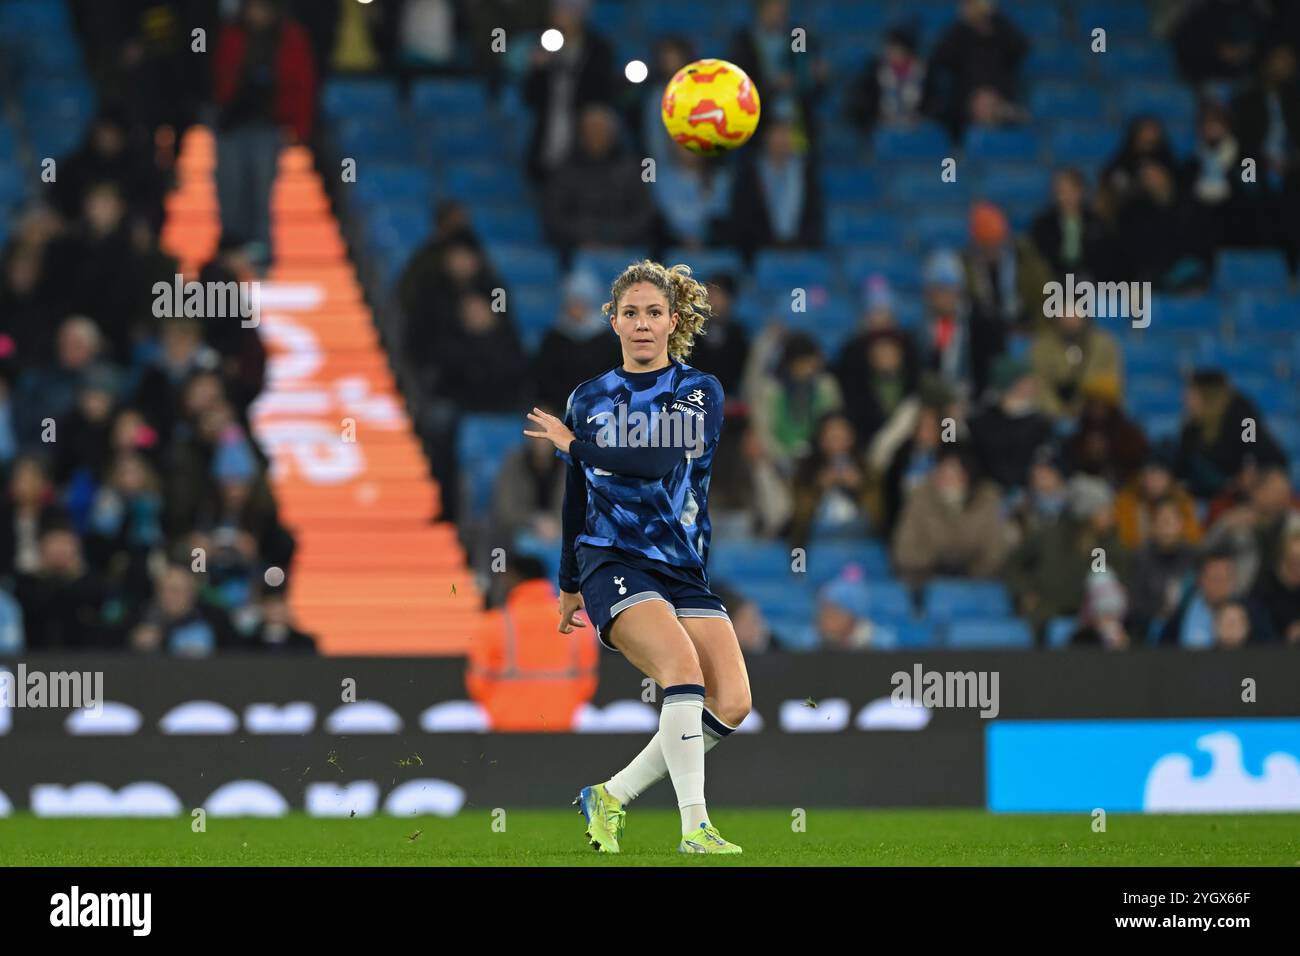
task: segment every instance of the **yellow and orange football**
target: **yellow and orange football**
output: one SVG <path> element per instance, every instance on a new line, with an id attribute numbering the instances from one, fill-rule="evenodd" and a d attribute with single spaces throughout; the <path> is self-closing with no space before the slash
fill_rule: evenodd
<path id="1" fill-rule="evenodd" d="M 759 122 L 760 102 L 758 91 L 746 73 L 734 64 L 724 60 L 709 58 L 695 61 L 680 69 L 666 85 L 661 102 L 661 116 L 669 135 L 684 148 L 700 154 L 714 154 L 739 148 L 753 136 Z"/>

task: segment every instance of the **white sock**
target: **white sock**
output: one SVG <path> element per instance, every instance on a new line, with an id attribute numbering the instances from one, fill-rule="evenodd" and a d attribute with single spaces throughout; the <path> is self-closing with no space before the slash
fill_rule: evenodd
<path id="1" fill-rule="evenodd" d="M 669 773 L 662 749 L 660 733 L 656 733 L 644 749 L 622 770 L 605 783 L 606 788 L 614 798 L 623 804 L 630 803 Z M 704 750 L 706 754 L 736 729 L 723 722 L 706 706 L 703 711 L 704 739 Z"/>
<path id="2" fill-rule="evenodd" d="M 661 712 L 659 736 L 664 759 L 677 796 L 682 822 L 682 833 L 686 834 L 699 827 L 707 818 L 704 795 L 704 755 L 702 718 L 704 690 L 702 685 L 682 684 L 665 687 Z"/>

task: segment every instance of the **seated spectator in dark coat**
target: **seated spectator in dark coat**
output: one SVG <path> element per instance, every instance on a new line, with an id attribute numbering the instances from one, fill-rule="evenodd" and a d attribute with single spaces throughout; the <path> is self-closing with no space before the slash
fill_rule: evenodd
<path id="1" fill-rule="evenodd" d="M 1178 482 L 1174 473 L 1176 463 L 1174 446 L 1168 439 L 1163 439 L 1149 450 L 1139 469 L 1120 490 L 1116 502 L 1117 519 L 1120 535 L 1126 547 L 1137 548 L 1145 544 L 1152 534 L 1156 506 L 1170 498 L 1182 515 L 1182 535 L 1185 543 L 1194 546 L 1200 542 L 1203 532 L 1194 498 Z"/>
<path id="2" fill-rule="evenodd" d="M 197 372 L 205 370 L 216 370 L 220 363 L 219 354 L 203 342 L 201 323 L 195 318 L 169 318 L 163 322 L 160 352 L 151 366 L 145 371 L 137 390 L 134 403 L 145 415 L 150 424 L 166 441 L 170 439 L 185 386 L 190 377 Z"/>
<path id="3" fill-rule="evenodd" d="M 1038 380 L 1026 362 L 1005 355 L 994 363 L 990 386 L 996 398 L 982 406 L 970 419 L 971 442 L 974 453 L 984 473 L 1006 490 L 1022 489 L 1028 481 L 1031 463 L 1037 450 L 1051 439 L 1054 431 L 1052 420 L 1038 409 Z"/>
<path id="4" fill-rule="evenodd" d="M 569 159 L 554 169 L 547 179 L 543 193 L 544 220 L 549 239 L 568 254 L 580 247 L 636 246 L 648 242 L 655 211 L 649 191 L 653 186 L 642 181 L 640 160 L 622 144 L 617 114 L 610 107 L 595 105 L 584 109 L 580 115 L 578 143 Z"/>
<path id="5" fill-rule="evenodd" d="M 14 591 L 23 612 L 27 650 L 34 651 L 113 648 L 121 638 L 109 624 L 105 612 L 106 595 L 99 577 L 86 565 L 79 539 L 71 528 L 54 524 L 43 532 L 40 539 L 38 564 L 31 572 L 17 575 Z"/>
<path id="6" fill-rule="evenodd" d="M 1150 281 L 1157 291 L 1178 292 L 1204 288 L 1209 281 L 1214 242 L 1211 224 L 1201 210 L 1186 196 L 1180 194 L 1172 168 L 1158 161 L 1145 161 L 1138 167 L 1138 192 L 1120 214 L 1117 228 L 1128 281 Z"/>
<path id="7" fill-rule="evenodd" d="M 1294 271 L 1300 239 L 1300 84 L 1297 80 L 1297 59 L 1295 46 L 1279 40 L 1265 56 L 1260 65 L 1258 78 L 1233 98 L 1230 112 L 1232 128 L 1242 154 L 1257 160 L 1256 184 L 1240 184 L 1247 200 L 1249 227 L 1254 229 L 1256 243 L 1281 245 L 1287 252 Z"/>
<path id="8" fill-rule="evenodd" d="M 1129 626 L 1138 643 L 1145 643 L 1149 637 L 1160 632 L 1166 622 L 1179 608 L 1195 576 L 1197 557 L 1196 549 L 1187 542 L 1185 528 L 1186 518 L 1177 499 L 1165 497 L 1153 506 L 1149 539 L 1134 555 L 1129 574 L 1130 590 Z"/>
<path id="9" fill-rule="evenodd" d="M 143 653 L 160 653 L 181 657 L 208 657 L 219 651 L 235 650 L 241 642 L 225 611 L 202 602 L 199 596 L 200 575 L 185 564 L 170 564 L 158 579 L 155 599 L 146 609 L 141 619 L 131 631 L 129 640 L 132 650 Z"/>
<path id="10" fill-rule="evenodd" d="M 503 280 L 487 260 L 476 238 L 454 231 L 449 237 L 432 241 L 416 253 L 405 269 L 399 283 L 399 296 L 402 306 L 405 326 L 404 343 L 408 356 L 418 371 L 428 369 L 435 360 L 442 341 L 455 327 L 458 321 L 461 296 L 472 292 L 492 299 L 495 289 L 504 288 Z"/>
<path id="11" fill-rule="evenodd" d="M 56 424 L 66 420 L 72 413 L 83 379 L 91 370 L 102 366 L 101 359 L 103 340 L 95 323 L 84 316 L 73 316 L 61 322 L 57 336 L 55 365 L 42 368 L 26 368 L 19 374 L 14 391 L 13 423 L 20 443 L 27 446 L 42 444 L 47 419 L 52 419 Z"/>
<path id="12" fill-rule="evenodd" d="M 744 326 L 735 313 L 736 279 L 732 276 L 722 272 L 707 280 L 711 316 L 703 335 L 696 338 L 692 354 L 689 360 L 690 364 L 717 377 L 726 396 L 739 396 L 745 367 L 750 351 L 750 338 Z"/>
<path id="13" fill-rule="evenodd" d="M 1269 618 L 1272 632 L 1287 643 L 1294 645 L 1300 644 L 1300 532 L 1291 532 L 1285 539 L 1280 550 L 1280 556 L 1275 565 L 1264 569 L 1257 578 L 1252 595 L 1253 600 Z"/>
<path id="14" fill-rule="evenodd" d="M 162 225 L 164 185 L 162 177 L 150 153 L 150 145 L 137 136 L 122 111 L 109 107 L 92 122 L 83 143 L 75 152 L 59 161 L 54 189 L 54 201 L 62 215 L 72 220 L 81 214 L 85 196 L 96 183 L 108 181 L 114 183 L 127 205 L 146 214 L 156 228 Z"/>
<path id="15" fill-rule="evenodd" d="M 1143 114 L 1135 117 L 1129 122 L 1123 143 L 1113 158 L 1107 163 L 1102 172 L 1097 199 L 1098 211 L 1107 222 L 1115 223 L 1130 203 L 1142 194 L 1138 171 L 1145 161 L 1154 160 L 1172 171 L 1177 163 L 1166 129 L 1162 121 L 1156 116 Z"/>
<path id="16" fill-rule="evenodd" d="M 959 19 L 940 36 L 930 59 L 928 100 L 933 101 L 936 114 L 951 130 L 957 139 L 970 118 L 968 111 L 976 92 L 994 97 L 1001 106 L 1011 109 L 1018 98 L 1018 71 L 1029 49 L 1027 39 L 1014 24 L 997 10 L 994 0 L 960 0 Z"/>
<path id="17" fill-rule="evenodd" d="M 1256 618 L 1248 604 L 1241 601 L 1234 600 L 1226 603 L 1215 611 L 1213 624 L 1214 648 L 1231 649 L 1240 647 L 1248 643 L 1254 645 L 1268 639 L 1256 630 L 1255 624 Z"/>
<path id="18" fill-rule="evenodd" d="M 733 241 L 750 258 L 760 249 L 809 247 L 820 246 L 823 241 L 823 204 L 818 176 L 812 156 L 798 151 L 793 124 L 777 115 L 770 120 L 759 150 L 743 156 L 734 189 L 730 219 Z"/>
<path id="19" fill-rule="evenodd" d="M 256 605 L 255 622 L 247 635 L 239 645 L 239 649 L 276 654 L 297 654 L 308 655 L 317 653 L 317 642 L 313 636 L 297 627 L 283 587 L 269 588 L 264 589 Z"/>
<path id="20" fill-rule="evenodd" d="M 46 531 L 66 523 L 66 514 L 59 502 L 44 460 L 36 455 L 24 455 L 15 459 L 9 477 L 7 492 L 0 501 L 0 577 L 35 573 L 41 564 L 41 538 Z"/>
<path id="21" fill-rule="evenodd" d="M 1221 104 L 1212 101 L 1203 103 L 1197 125 L 1195 152 L 1182 169 L 1186 191 L 1206 222 L 1216 247 L 1256 245 L 1261 237 L 1255 217 L 1255 209 L 1250 200 L 1258 184 L 1243 182 L 1242 152 L 1230 126 L 1229 114 Z"/>
<path id="22" fill-rule="evenodd" d="M 1028 481 L 1023 491 L 1013 493 L 1010 497 L 1009 517 L 1016 545 L 1033 535 L 1058 524 L 1064 517 L 1067 500 L 1065 472 L 1059 448 L 1051 441 L 1036 448 L 1029 466 Z"/>
<path id="23" fill-rule="evenodd" d="M 1111 251 L 1115 240 L 1106 224 L 1087 203 L 1086 181 L 1081 170 L 1074 166 L 1058 171 L 1053 178 L 1053 204 L 1034 219 L 1029 233 L 1039 253 L 1049 263 L 1054 277 L 1060 280 L 1067 273 L 1075 274 L 1077 280 L 1085 277 L 1103 281 L 1110 276 L 1114 268 Z"/>
<path id="24" fill-rule="evenodd" d="M 795 123 L 797 137 L 802 141 L 814 136 L 815 107 L 824 90 L 829 68 L 828 62 L 816 55 L 816 38 L 808 37 L 814 48 L 800 52 L 792 47 L 792 30 L 803 23 L 802 16 L 792 18 L 789 0 L 759 0 L 754 6 L 754 16 L 744 18 L 744 25 L 735 34 L 728 58 L 745 72 L 762 95 L 765 118 L 779 113 Z M 761 123 L 756 135 L 763 138 L 767 132 Z"/>
<path id="25" fill-rule="evenodd" d="M 1202 649 L 1215 646 L 1218 641 L 1216 630 L 1216 619 L 1219 611 L 1227 604 L 1239 602 L 1237 583 L 1232 555 L 1225 551 L 1210 550 L 1202 554 L 1198 569 L 1195 588 L 1187 594 L 1178 610 L 1169 618 L 1160 634 L 1160 644 L 1188 649 Z M 1248 606 L 1251 630 L 1259 637 L 1269 634 L 1267 621 L 1255 608 Z"/>
<path id="26" fill-rule="evenodd" d="M 613 334 L 609 320 L 601 311 L 609 290 L 601 284 L 599 277 L 588 271 L 576 271 L 565 279 L 560 316 L 543 337 L 533 363 L 532 377 L 538 401 L 558 410 L 554 413 L 563 417 L 568 397 L 573 388 L 621 363 L 621 351 L 617 336 Z"/>
<path id="27" fill-rule="evenodd" d="M 1251 458 L 1257 465 L 1286 464 L 1286 456 L 1267 429 L 1254 403 L 1232 387 L 1226 375 L 1220 370 L 1201 370 L 1194 373 L 1188 382 L 1184 393 L 1185 413 L 1177 454 L 1177 475 L 1196 497 L 1213 497 L 1237 476 Z M 1249 427 L 1254 441 L 1243 440 Z"/>
<path id="28" fill-rule="evenodd" d="M 833 370 L 839 382 L 844 404 L 844 411 L 862 440 L 868 442 L 916 388 L 917 376 L 914 362 L 909 368 L 910 343 L 903 332 L 895 328 L 884 328 L 860 333 L 844 344 L 838 363 Z"/>
<path id="29" fill-rule="evenodd" d="M 1225 550 L 1232 554 L 1235 561 L 1238 587 L 1243 593 L 1252 588 L 1260 570 L 1276 566 L 1284 538 L 1300 529 L 1300 510 L 1295 499 L 1287 470 L 1276 464 L 1258 469 L 1249 489 L 1248 500 L 1220 514 L 1206 532 L 1205 545 L 1210 548 Z"/>
<path id="30" fill-rule="evenodd" d="M 1201 0 L 1191 5 L 1174 27 L 1172 39 L 1179 67 L 1185 79 L 1197 85 L 1207 81 L 1244 79 L 1248 73 L 1267 37 L 1269 24 L 1256 5 L 1235 0 Z"/>
<path id="31" fill-rule="evenodd" d="M 458 325 L 446 338 L 436 357 L 437 380 L 435 385 L 436 395 L 454 402 L 463 411 L 515 411 L 518 407 L 520 388 L 527 362 L 516 330 L 505 314 L 494 312 L 489 299 L 475 292 L 462 297 Z"/>
<path id="32" fill-rule="evenodd" d="M 1070 644 L 1074 646 L 1099 646 L 1109 650 L 1121 650 L 1130 647 L 1130 637 L 1125 625 L 1128 603 L 1126 591 L 1113 571 L 1092 573 L 1087 581 L 1083 606 L 1079 615 L 1079 628 L 1071 635 Z"/>
<path id="33" fill-rule="evenodd" d="M 917 50 L 917 41 L 914 32 L 904 27 L 893 27 L 886 35 L 881 55 L 871 60 L 850 90 L 846 115 L 857 127 L 868 131 L 876 127 L 908 126 L 922 121 L 927 72 L 926 63 Z"/>
<path id="34" fill-rule="evenodd" d="M 788 538 L 793 545 L 805 546 L 814 535 L 833 536 L 838 533 L 861 533 L 877 524 L 873 499 L 874 484 L 869 477 L 860 442 L 851 423 L 843 413 L 832 412 L 822 418 L 816 429 L 811 452 L 798 462 L 794 476 L 794 512 Z"/>
<path id="35" fill-rule="evenodd" d="M 1147 456 L 1148 442 L 1140 426 L 1126 415 L 1121 405 L 1120 384 L 1115 375 L 1099 374 L 1086 379 L 1082 384 L 1083 406 L 1077 428 L 1062 447 L 1070 470 L 1102 477 L 1114 487 L 1122 486 L 1134 475 Z"/>

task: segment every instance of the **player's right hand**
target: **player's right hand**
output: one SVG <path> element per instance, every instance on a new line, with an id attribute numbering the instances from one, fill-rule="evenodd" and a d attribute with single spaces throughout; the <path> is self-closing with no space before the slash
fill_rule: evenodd
<path id="1" fill-rule="evenodd" d="M 582 593 L 571 593 L 561 591 L 560 596 L 559 607 L 561 618 L 559 626 L 559 631 L 566 634 L 572 632 L 575 627 L 587 627 L 586 621 L 573 617 L 576 611 L 585 609 Z"/>

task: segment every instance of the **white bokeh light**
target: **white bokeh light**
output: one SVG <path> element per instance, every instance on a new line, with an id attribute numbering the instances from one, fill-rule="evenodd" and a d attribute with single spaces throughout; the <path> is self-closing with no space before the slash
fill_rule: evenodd
<path id="1" fill-rule="evenodd" d="M 625 75 L 628 80 L 633 83 L 641 83 L 648 77 L 648 67 L 642 60 L 633 60 L 628 62 L 625 68 Z"/>
<path id="2" fill-rule="evenodd" d="M 551 52 L 555 52 L 561 49 L 564 43 L 564 38 L 562 33 L 558 29 L 550 28 L 543 32 L 541 36 L 541 44 L 543 48 Z"/>

